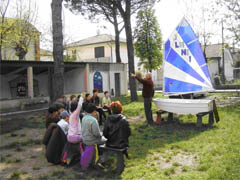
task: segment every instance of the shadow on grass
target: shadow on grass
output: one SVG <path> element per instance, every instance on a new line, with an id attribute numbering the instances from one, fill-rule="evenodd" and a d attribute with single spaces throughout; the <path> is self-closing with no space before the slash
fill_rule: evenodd
<path id="1" fill-rule="evenodd" d="M 196 128 L 196 123 L 186 122 L 181 122 L 177 119 L 171 123 L 167 122 L 162 122 L 161 126 L 155 125 L 157 126 L 150 126 L 146 127 L 144 123 L 135 124 L 131 125 L 132 129 L 132 135 L 130 138 L 130 146 L 129 150 L 131 161 L 135 161 L 137 160 L 144 159 L 147 155 L 152 153 L 152 150 L 161 152 L 167 145 L 169 149 L 180 149 L 185 151 L 189 151 L 189 149 L 181 147 L 175 143 L 188 140 L 197 136 L 202 132 L 206 131 L 210 131 L 218 127 L 203 124 L 202 128 Z"/>
<path id="2" fill-rule="evenodd" d="M 30 113 L 18 115 L 14 115 L 2 116 L 0 119 L 0 135 L 4 134 L 18 130 L 25 128 L 45 128 L 45 111 L 41 111 L 41 112 Z"/>
<path id="3" fill-rule="evenodd" d="M 1 150 L 10 149 L 15 149 L 15 151 L 19 152 L 23 150 L 22 147 L 28 146 L 31 145 L 38 145 L 42 144 L 42 140 L 38 139 L 28 139 L 28 140 L 21 142 L 15 141 L 17 142 L 13 142 L 4 146 L 1 146 L 0 148 L 0 152 Z"/>

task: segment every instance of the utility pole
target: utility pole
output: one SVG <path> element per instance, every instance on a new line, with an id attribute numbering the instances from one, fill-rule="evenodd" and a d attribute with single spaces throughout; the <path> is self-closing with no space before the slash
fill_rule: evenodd
<path id="1" fill-rule="evenodd" d="M 224 32 L 223 22 L 223 18 L 222 21 L 222 59 L 223 65 L 222 72 L 222 76 L 223 84 L 225 84 L 225 64 L 224 51 L 224 47 L 225 49 L 224 44 L 224 37 L 223 30 Z"/>

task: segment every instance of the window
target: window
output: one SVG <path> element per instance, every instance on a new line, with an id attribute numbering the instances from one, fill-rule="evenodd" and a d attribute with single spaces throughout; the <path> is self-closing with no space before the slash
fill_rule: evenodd
<path id="1" fill-rule="evenodd" d="M 104 51 L 104 46 L 100 46 L 102 47 L 95 47 L 95 58 L 100 58 L 105 56 Z"/>
<path id="2" fill-rule="evenodd" d="M 93 79 L 94 85 L 94 89 L 98 89 L 98 92 L 101 92 L 99 93 L 103 92 L 103 80 L 102 76 L 100 72 L 95 72 Z"/>

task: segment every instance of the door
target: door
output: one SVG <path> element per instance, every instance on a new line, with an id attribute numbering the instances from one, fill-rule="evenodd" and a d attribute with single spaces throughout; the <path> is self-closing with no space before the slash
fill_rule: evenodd
<path id="1" fill-rule="evenodd" d="M 94 85 L 94 89 L 98 89 L 98 92 L 101 92 L 99 93 L 103 92 L 103 80 L 102 76 L 100 72 L 95 72 L 93 79 Z"/>
<path id="2" fill-rule="evenodd" d="M 118 97 L 121 95 L 121 91 L 120 80 L 120 73 L 115 73 L 115 96 Z"/>

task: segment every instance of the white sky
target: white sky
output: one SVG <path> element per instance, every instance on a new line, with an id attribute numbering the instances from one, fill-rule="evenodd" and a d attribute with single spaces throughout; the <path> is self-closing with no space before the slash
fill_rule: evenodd
<path id="1" fill-rule="evenodd" d="M 66 42 L 68 43 L 80 40 L 88 37 L 95 36 L 100 29 L 100 34 L 109 34 L 114 35 L 114 30 L 112 24 L 105 21 L 102 21 L 98 23 L 93 23 L 87 20 L 80 15 L 74 15 L 68 10 L 64 8 L 63 17 L 64 27 L 64 33 L 66 36 Z M 155 5 L 155 10 L 156 10 L 155 14 L 157 17 L 163 37 L 164 42 L 168 38 L 174 29 L 180 21 L 184 16 L 188 10 L 184 3 L 183 5 L 183 0 L 161 0 L 161 2 Z M 50 31 L 51 23 L 51 0 L 36 0 L 38 7 L 38 20 L 35 25 L 42 34 L 46 34 L 46 28 Z M 10 7 L 7 15 L 11 17 L 14 12 L 14 8 Z M 45 49 L 49 48 L 43 40 L 41 42 L 41 48 Z M 220 42 L 220 36 L 215 37 L 215 42 Z M 120 36 L 125 38 L 125 32 L 123 31 Z M 135 23 L 133 20 L 132 25 L 134 29 Z M 103 29 L 102 26 L 106 26 L 106 29 Z M 14 0 L 9 2 L 14 4 Z M 192 0 L 187 1 L 191 2 Z M 198 2 L 200 1 L 194 0 Z M 24 1 L 28 0 L 21 0 Z"/>

